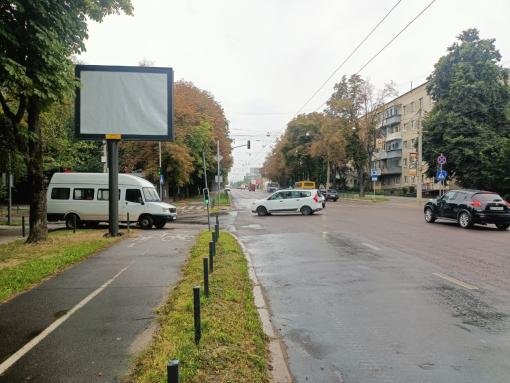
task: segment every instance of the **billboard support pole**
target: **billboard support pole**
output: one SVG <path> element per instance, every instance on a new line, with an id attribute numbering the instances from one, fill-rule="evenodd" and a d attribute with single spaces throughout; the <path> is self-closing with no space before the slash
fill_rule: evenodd
<path id="1" fill-rule="evenodd" d="M 119 235 L 118 206 L 118 176 L 119 172 L 118 165 L 118 145 L 120 139 L 107 139 L 107 152 L 108 168 L 109 190 L 109 236 L 114 237 Z"/>

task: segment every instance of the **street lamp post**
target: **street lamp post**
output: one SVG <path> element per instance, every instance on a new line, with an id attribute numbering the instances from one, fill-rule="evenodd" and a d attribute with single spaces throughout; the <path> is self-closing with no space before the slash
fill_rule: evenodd
<path id="1" fill-rule="evenodd" d="M 419 113 L 420 113 L 418 123 L 418 154 L 416 171 L 417 177 L 417 186 L 416 195 L 417 201 L 419 204 L 422 200 L 422 125 L 421 127 L 422 120 L 421 116 L 422 112 L 422 108 L 420 108 Z"/>

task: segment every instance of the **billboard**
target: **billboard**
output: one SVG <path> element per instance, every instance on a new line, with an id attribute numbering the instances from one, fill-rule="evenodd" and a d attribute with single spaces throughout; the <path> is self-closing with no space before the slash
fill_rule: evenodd
<path id="1" fill-rule="evenodd" d="M 81 139 L 103 140 L 108 135 L 119 135 L 124 140 L 133 140 L 160 141 L 173 139 L 173 69 L 156 67 L 107 66 L 95 65 L 77 65 L 75 72 L 80 82 L 80 86 L 76 92 L 75 114 L 76 136 Z"/>

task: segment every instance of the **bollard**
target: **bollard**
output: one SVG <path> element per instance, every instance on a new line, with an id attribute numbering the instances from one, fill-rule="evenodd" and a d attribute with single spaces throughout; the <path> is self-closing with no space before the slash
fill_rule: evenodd
<path id="1" fill-rule="evenodd" d="M 218 213 L 217 213 L 215 218 L 216 220 L 216 225 L 220 226 L 219 225 L 219 220 Z"/>
<path id="2" fill-rule="evenodd" d="M 203 259 L 203 264 L 204 284 L 204 292 L 206 297 L 209 297 L 209 276 L 208 263 L 208 259 L 209 258 L 205 257 Z"/>
<path id="3" fill-rule="evenodd" d="M 212 241 L 215 242 L 217 241 L 216 234 L 216 230 L 215 230 L 211 232 L 212 237 Z"/>
<path id="4" fill-rule="evenodd" d="M 210 273 L 213 273 L 214 269 L 214 265 L 215 247 L 215 243 L 214 241 L 210 241 L 209 244 L 209 269 Z"/>
<path id="5" fill-rule="evenodd" d="M 77 215 L 73 214 L 73 233 L 76 233 L 76 216 Z"/>
<path id="6" fill-rule="evenodd" d="M 127 231 L 129 235 L 130 229 L 130 221 L 129 212 L 127 212 Z"/>
<path id="7" fill-rule="evenodd" d="M 22 216 L 22 237 L 25 237 L 25 218 L 26 217 Z"/>
<path id="8" fill-rule="evenodd" d="M 200 288 L 199 286 L 195 286 L 194 288 L 193 286 L 193 296 L 194 318 L 194 325 L 195 339 L 195 343 L 198 345 L 200 341 L 201 337 L 201 333 L 200 302 Z"/>
<path id="9" fill-rule="evenodd" d="M 215 236 L 217 242 L 219 239 L 219 224 L 216 224 L 215 227 Z"/>
<path id="10" fill-rule="evenodd" d="M 179 383 L 179 360 L 169 360 L 167 366 L 167 383 Z"/>

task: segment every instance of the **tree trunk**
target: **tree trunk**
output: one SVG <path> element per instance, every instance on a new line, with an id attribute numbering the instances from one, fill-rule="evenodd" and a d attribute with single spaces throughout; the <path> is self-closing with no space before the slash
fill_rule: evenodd
<path id="1" fill-rule="evenodd" d="M 362 199 L 365 195 L 364 184 L 364 172 L 362 167 L 358 167 L 357 172 L 358 182 L 359 190 L 359 194 Z"/>
<path id="2" fill-rule="evenodd" d="M 326 189 L 330 189 L 330 178 L 331 170 L 330 161 L 327 161 L 326 179 Z"/>
<path id="3" fill-rule="evenodd" d="M 40 124 L 40 106 L 37 100 L 31 97 L 27 108 L 28 114 L 28 130 L 29 134 L 27 160 L 27 172 L 29 188 L 30 203 L 29 226 L 29 234 L 27 242 L 32 243 L 47 239 L 48 234 L 47 223 L 46 188 L 43 171 L 43 159 L 42 134 Z"/>

